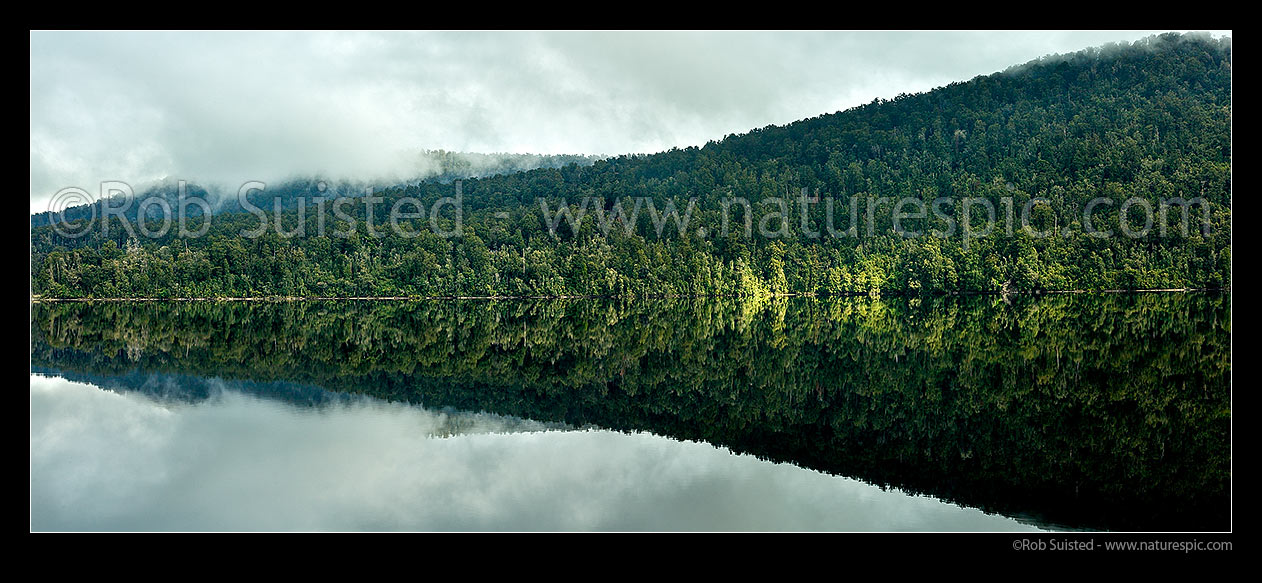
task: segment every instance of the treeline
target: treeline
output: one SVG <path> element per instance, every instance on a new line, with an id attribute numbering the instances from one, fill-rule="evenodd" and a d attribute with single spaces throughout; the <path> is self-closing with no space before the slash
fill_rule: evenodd
<path id="1" fill-rule="evenodd" d="M 51 225 L 32 229 L 33 290 L 48 297 L 736 295 L 881 293 L 918 294 L 1011 290 L 1221 288 L 1231 285 L 1231 41 L 1169 33 L 1137 43 L 1043 59 L 1013 70 L 782 126 L 771 126 L 697 147 L 468 180 L 460 185 L 460 213 L 440 201 L 458 196 L 456 184 L 434 182 L 387 189 L 373 208 L 356 199 L 336 213 L 330 204 L 288 196 L 277 212 L 256 198 L 263 214 L 215 214 L 204 236 L 182 238 L 173 224 L 161 237 L 141 234 L 161 230 L 162 222 L 94 224 L 82 236 L 67 237 Z M 385 213 L 402 199 L 405 212 L 420 214 L 390 226 Z M 904 199 L 924 206 L 924 216 L 901 219 L 902 233 L 894 231 L 896 213 L 916 212 Z M 969 237 L 965 231 L 984 232 L 988 205 L 995 215 L 987 236 Z M 1180 201 L 1198 200 L 1185 218 Z M 261 237 L 241 236 L 267 222 Z M 744 208 L 734 200 L 749 201 L 749 233 Z M 197 230 L 204 217 L 195 217 L 187 228 Z"/>
<path id="2" fill-rule="evenodd" d="M 447 183 L 457 180 L 519 172 L 541 168 L 558 168 L 571 165 L 588 166 L 603 157 L 592 155 L 557 155 L 453 152 L 444 150 L 425 150 L 415 156 L 405 178 L 366 180 L 354 180 L 315 176 L 289 179 L 279 183 L 268 184 L 265 192 L 248 191 L 244 197 L 247 202 L 267 208 L 295 209 L 303 201 L 318 197 L 361 196 L 369 189 L 377 191 L 404 184 Z M 140 200 L 161 199 L 172 209 L 179 207 L 181 195 L 188 199 L 199 198 L 205 201 L 212 213 L 243 212 L 247 210 L 239 199 L 240 185 L 206 185 L 185 181 L 182 192 L 179 179 L 166 179 L 157 184 L 146 186 L 131 199 L 119 192 L 106 199 L 62 209 L 58 212 L 46 211 L 30 215 L 32 228 L 47 226 L 63 220 L 85 222 L 109 214 L 135 221 L 141 211 Z M 191 217 L 200 217 L 204 211 L 202 206 L 188 205 L 187 214 Z M 98 187 L 86 191 L 93 197 L 103 196 Z"/>
<path id="3" fill-rule="evenodd" d="M 32 366 L 41 370 L 139 379 L 152 372 L 307 385 L 441 408 L 489 412 L 581 426 L 590 425 L 708 442 L 770 459 L 936 496 L 971 506 L 1079 527 L 1143 530 L 1223 530 L 1230 525 L 1230 296 L 1217 294 L 1086 294 L 1045 297 L 997 297 L 622 301 L 470 302 L 110 302 L 35 304 L 32 325 Z"/>

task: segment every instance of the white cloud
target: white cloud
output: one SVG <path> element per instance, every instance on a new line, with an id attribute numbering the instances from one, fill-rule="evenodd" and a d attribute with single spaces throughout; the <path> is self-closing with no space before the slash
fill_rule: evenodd
<path id="1" fill-rule="evenodd" d="M 403 153 L 426 149 L 490 152 L 600 154 L 655 151 L 692 145 L 770 124 L 781 124 L 996 71 L 1048 54 L 1148 36 L 1156 31 L 1019 32 L 703 32 L 380 32 L 32 32 L 30 41 L 31 209 L 38 212 L 54 192 L 66 186 L 92 188 L 104 179 L 138 184 L 165 177 L 235 184 L 317 172 L 360 179 L 406 172 Z"/>

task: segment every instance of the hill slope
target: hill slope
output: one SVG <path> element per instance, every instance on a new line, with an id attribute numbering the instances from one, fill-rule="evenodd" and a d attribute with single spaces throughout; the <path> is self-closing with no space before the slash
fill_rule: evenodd
<path id="1" fill-rule="evenodd" d="M 430 183 L 389 189 L 376 199 L 314 204 L 272 212 L 217 215 L 201 237 L 180 237 L 174 225 L 162 236 L 147 236 L 115 220 L 80 226 L 87 234 L 68 238 L 51 225 L 32 229 L 33 292 L 55 297 L 195 297 L 281 295 L 354 296 L 490 296 L 901 293 L 1060 289 L 1138 289 L 1230 286 L 1231 40 L 1169 34 L 1134 43 L 1042 59 L 1004 72 L 778 127 L 771 126 L 693 148 L 468 180 L 458 185 Z M 396 228 L 383 217 L 396 204 L 408 214 Z M 256 205 L 266 209 L 266 193 L 256 193 Z"/>

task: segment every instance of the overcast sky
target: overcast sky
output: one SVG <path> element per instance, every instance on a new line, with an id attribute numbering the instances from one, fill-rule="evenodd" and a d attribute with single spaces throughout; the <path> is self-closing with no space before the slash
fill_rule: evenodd
<path id="1" fill-rule="evenodd" d="M 994 72 L 1044 56 L 1119 41 L 1133 41 L 1162 31 L 1016 32 L 288 32 L 32 32 L 30 38 L 30 192 L 32 212 L 44 211 L 53 192 L 74 185 L 95 193 L 104 179 L 139 184 L 164 177 L 231 184 L 313 173 L 362 179 L 407 173 L 407 156 L 425 148 L 483 152 L 609 154 L 656 151 L 693 145 L 770 124 L 780 124 Z"/>

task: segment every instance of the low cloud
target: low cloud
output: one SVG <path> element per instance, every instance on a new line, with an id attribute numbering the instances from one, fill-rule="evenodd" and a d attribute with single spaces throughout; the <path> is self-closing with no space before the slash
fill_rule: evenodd
<path id="1" fill-rule="evenodd" d="M 1144 37 L 1157 31 L 1034 32 L 829 33 L 645 32 L 381 32 L 33 32 L 30 39 L 31 209 L 40 212 L 53 192 L 72 185 L 92 190 L 104 179 L 137 183 L 167 178 L 230 184 L 314 174 L 361 180 L 410 174 L 422 150 L 559 154 L 616 154 L 684 147 L 770 124 L 781 124 L 996 71 L 1048 54 Z"/>

